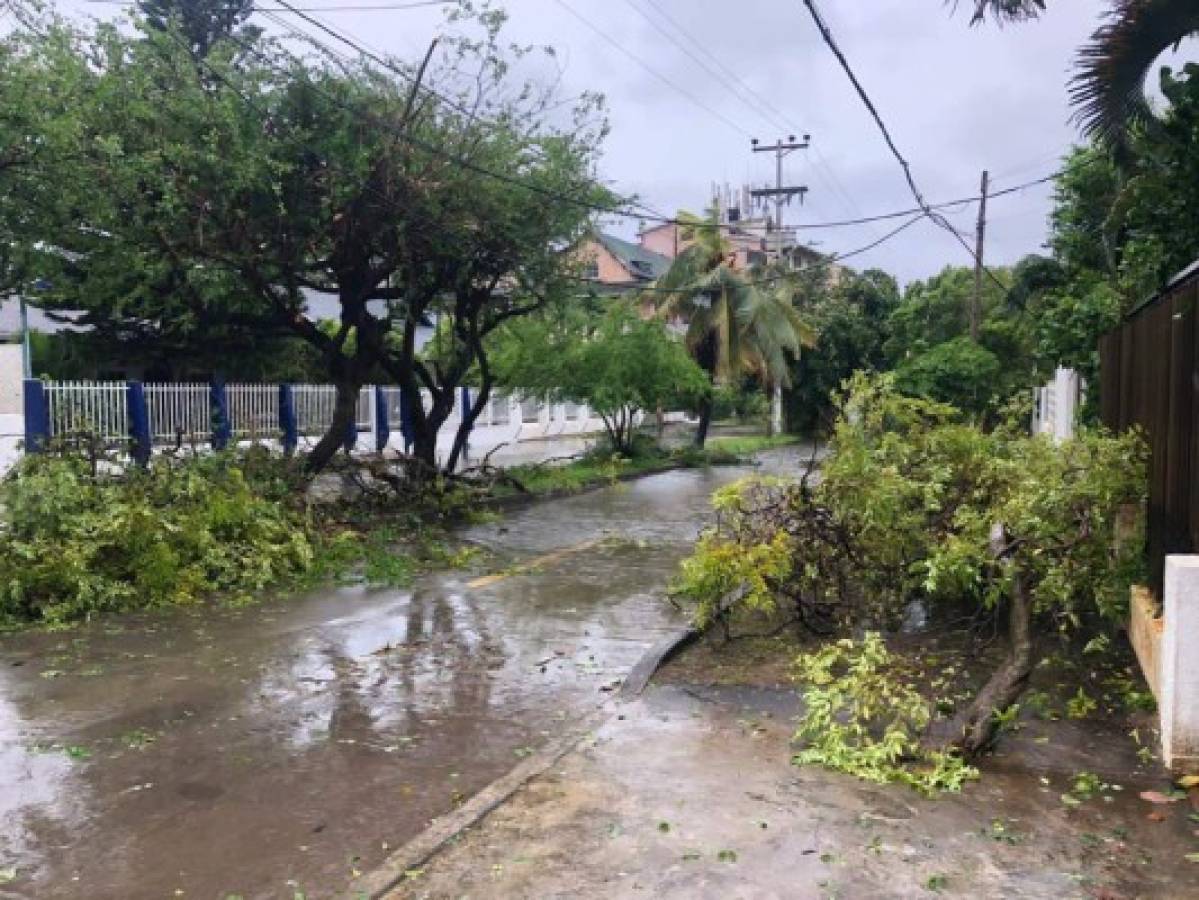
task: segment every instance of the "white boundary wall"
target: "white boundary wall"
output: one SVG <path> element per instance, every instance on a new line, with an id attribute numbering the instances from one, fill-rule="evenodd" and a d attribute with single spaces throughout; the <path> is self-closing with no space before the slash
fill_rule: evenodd
<path id="1" fill-rule="evenodd" d="M 1166 557 L 1160 656 L 1160 689 L 1159 704 L 1164 761 L 1168 768 L 1192 773 L 1199 769 L 1199 555 L 1171 555 Z"/>
<path id="2" fill-rule="evenodd" d="M 1152 690 L 1158 705 L 1163 763 L 1172 770 L 1190 774 L 1199 771 L 1199 555 L 1167 555 L 1161 610 L 1147 588 L 1135 586 L 1131 590 L 1129 637 L 1147 682 Z"/>
<path id="3" fill-rule="evenodd" d="M 0 478 L 19 460 L 24 436 L 24 419 L 22 415 L 0 414 Z"/>
<path id="4" fill-rule="evenodd" d="M 18 460 L 19 448 L 24 436 L 24 423 L 22 401 L 22 350 L 20 344 L 0 342 L 0 477 Z"/>
<path id="5" fill-rule="evenodd" d="M 1032 423 L 1032 434 L 1047 434 L 1057 442 L 1072 439 L 1079 410 L 1085 397 L 1085 382 L 1074 369 L 1058 367 L 1055 371 L 1053 379 L 1041 387 L 1034 390 L 1034 407 Z"/>

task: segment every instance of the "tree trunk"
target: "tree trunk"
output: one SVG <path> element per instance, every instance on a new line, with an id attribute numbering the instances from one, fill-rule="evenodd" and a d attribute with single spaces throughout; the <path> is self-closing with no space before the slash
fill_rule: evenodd
<path id="1" fill-rule="evenodd" d="M 706 441 L 713 411 L 713 404 L 711 398 L 706 398 L 701 403 L 699 414 L 699 420 L 695 436 L 695 446 L 699 448 L 703 448 Z"/>
<path id="2" fill-rule="evenodd" d="M 1033 667 L 1032 622 L 1032 607 L 1026 576 L 1018 570 L 1013 580 L 1009 618 L 1009 654 L 970 705 L 954 722 L 952 744 L 969 756 L 986 749 L 995 737 L 997 712 L 1002 712 L 1012 705 L 1024 691 Z"/>
<path id="3" fill-rule="evenodd" d="M 491 387 L 490 380 L 485 380 L 477 396 L 466 409 L 462 410 L 462 419 L 456 432 L 450 454 L 443 470 L 448 474 L 453 473 L 457 467 L 460 458 L 466 449 L 470 434 L 477 419 L 490 401 Z"/>
<path id="4" fill-rule="evenodd" d="M 438 437 L 442 426 L 448 418 L 453 406 L 453 388 L 432 390 L 433 398 L 431 407 L 423 417 L 415 417 L 413 423 L 414 436 L 413 447 L 413 455 L 429 473 L 436 473 L 438 469 L 436 454 Z"/>
<path id="5" fill-rule="evenodd" d="M 361 385 L 340 380 L 336 384 L 336 398 L 332 423 L 305 460 L 305 466 L 309 474 L 315 475 L 322 471 L 345 443 L 348 432 L 355 425 L 357 414 L 357 406 Z"/>

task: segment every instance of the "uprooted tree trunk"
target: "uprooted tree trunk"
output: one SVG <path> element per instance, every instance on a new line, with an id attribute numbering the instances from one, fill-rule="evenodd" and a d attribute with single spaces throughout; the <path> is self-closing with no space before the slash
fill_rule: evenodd
<path id="1" fill-rule="evenodd" d="M 971 703 L 953 722 L 951 744 L 968 755 L 975 754 L 989 746 L 995 737 L 998 722 L 996 714 L 1005 710 L 1017 700 L 1026 688 L 1033 666 L 1032 618 L 1033 610 L 1028 579 L 1016 560 L 1011 590 L 1008 625 L 1009 654 Z M 991 541 L 993 553 L 1001 559 L 1010 552 L 1006 531 L 1000 525 L 993 530 Z"/>

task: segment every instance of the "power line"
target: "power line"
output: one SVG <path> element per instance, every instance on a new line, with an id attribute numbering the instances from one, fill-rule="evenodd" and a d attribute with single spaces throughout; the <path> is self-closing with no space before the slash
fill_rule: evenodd
<path id="1" fill-rule="evenodd" d="M 740 135 L 749 135 L 747 130 L 682 87 L 647 63 L 580 13 L 567 4 L 564 0 L 554 0 L 558 5 L 598 36 L 659 81 L 663 83 L 698 107 L 715 117 Z"/>
<path id="2" fill-rule="evenodd" d="M 770 102 L 767 98 L 746 84 L 735 71 L 726 66 L 715 54 L 708 51 L 703 43 L 697 39 L 665 9 L 654 0 L 645 0 L 652 7 L 681 34 L 710 59 L 729 79 L 737 84 L 755 100 L 760 109 L 766 111 L 765 119 L 772 115 L 778 117 L 769 123 L 784 130 L 796 130 L 786 123 L 787 116 Z"/>
<path id="3" fill-rule="evenodd" d="M 489 170 L 401 133 L 400 138 L 422 149 L 463 165 L 473 171 L 549 197 L 588 208 L 597 213 L 635 220 L 652 221 L 662 224 L 686 224 L 679 219 L 654 212 L 635 212 L 621 206 L 604 206 L 523 182 L 511 176 Z M 822 229 L 853 226 L 903 217 L 917 212 L 944 209 L 979 201 L 978 195 L 940 203 L 868 216 L 796 225 L 797 229 Z M 309 16 L 301 16 L 367 58 L 410 81 L 413 76 L 393 63 L 364 48 L 354 38 L 332 32 L 329 27 Z M 992 193 L 991 198 L 999 197 L 1050 181 L 1064 172 L 1065 168 L 1053 174 Z M 257 56 L 276 72 L 294 77 L 293 73 L 284 70 L 255 48 L 241 40 L 233 39 L 241 48 Z M 325 44 L 290 25 L 280 22 L 283 27 L 310 40 L 315 46 L 336 58 L 341 58 Z M 339 106 L 362 117 L 364 113 L 339 99 L 323 93 Z M 304 10 L 284 0 L 279 0 L 283 11 L 300 13 Z M 382 122 L 376 117 L 366 114 L 366 118 L 386 129 L 394 130 L 392 123 Z M 736 223 L 722 223 L 718 226 L 723 230 L 738 230 Z M 425 88 L 444 102 L 454 103 L 430 88 Z M 592 186 L 607 187 L 593 181 Z M 626 201 L 622 206 L 627 207 L 631 201 Z"/>
<path id="4" fill-rule="evenodd" d="M 726 68 L 715 56 L 707 51 L 681 26 L 651 0 L 651 6 L 681 34 L 689 42 L 696 45 L 701 53 L 713 62 L 719 70 L 677 38 L 651 17 L 631 0 L 623 1 L 636 12 L 667 40 L 677 47 L 739 101 L 748 104 L 751 109 L 772 127 L 788 130 L 788 126 L 760 109 L 754 93 L 746 90 L 740 79 Z M 734 85 L 740 85 L 743 90 L 738 90 Z"/>
<path id="5" fill-rule="evenodd" d="M 838 261 L 858 255 L 875 248 L 906 230 L 908 228 L 925 218 L 926 214 L 919 211 L 916 215 L 876 240 L 862 247 L 843 253 L 833 255 L 831 260 Z"/>
<path id="6" fill-rule="evenodd" d="M 560 200 L 580 205 L 599 213 L 639 220 L 653 220 L 663 224 L 688 224 L 677 218 L 655 214 L 646 215 L 615 207 L 605 207 L 527 183 L 507 175 L 492 171 L 400 132 L 399 137 L 426 151 L 461 164 L 480 174 Z M 805 224 L 797 228 L 818 229 L 853 226 L 903 217 L 919 213 L 918 218 L 931 215 L 931 211 L 978 202 L 981 196 L 971 196 L 946 202 L 858 218 Z M 990 199 L 1015 193 L 1030 187 L 1049 182 L 1065 171 L 1065 167 L 1058 172 L 992 193 Z M 271 63 L 263 54 L 244 42 L 236 41 L 240 46 L 264 60 L 273 70 L 294 78 L 292 74 Z M 348 111 L 361 116 L 361 111 L 312 85 L 313 89 Z M 393 131 L 393 125 L 368 115 L 376 124 Z M 721 229 L 737 229 L 735 223 L 719 223 Z M 852 252 L 856 254 L 877 245 L 873 244 Z M 316 41 L 317 46 L 331 53 L 328 47 Z M 592 186 L 601 186 L 592 181 Z"/>
<path id="7" fill-rule="evenodd" d="M 279 0 L 282 5 L 279 9 L 283 11 L 293 13 L 316 27 L 336 40 L 350 47 L 361 55 L 401 77 L 411 84 L 416 84 L 419 91 L 432 95 L 449 107 L 475 121 L 482 121 L 495 127 L 501 127 L 495 123 L 487 123 L 473 111 L 444 94 L 424 85 L 418 84 L 412 75 L 402 67 L 364 46 L 363 42 L 343 29 L 339 32 L 336 28 L 307 14 L 307 10 L 293 5 L 285 0 Z M 336 55 L 333 51 L 293 25 L 286 22 L 277 16 L 269 15 L 269 19 L 285 29 L 312 42 L 331 55 Z"/>
<path id="8" fill-rule="evenodd" d="M 980 261 L 976 252 L 962 236 L 944 217 L 937 214 L 927 202 L 915 181 L 910 164 L 900 151 L 874 103 L 864 88 L 819 12 L 814 0 L 802 0 L 813 20 L 825 43 L 841 65 L 859 97 L 874 120 L 892 154 L 899 163 L 909 188 L 921 210 L 933 221 L 950 232 L 979 265 Z M 989 269 L 985 269 L 989 277 L 1003 289 L 1008 289 Z"/>
<path id="9" fill-rule="evenodd" d="M 655 0 L 644 1 L 717 68 L 720 74 L 715 74 L 705 65 L 705 69 L 723 83 L 736 84 L 740 90 L 734 92 L 739 98 L 748 103 L 763 120 L 787 133 L 803 133 L 804 129 L 788 124 L 790 117 L 763 94 L 747 84 L 736 71 L 725 64 L 716 53 L 710 50 L 683 25 Z M 849 216 L 862 216 L 861 211 L 819 149 L 817 144 L 813 148 L 816 159 L 815 171 Z M 695 57 L 689 51 L 663 30 L 638 7 L 633 5 L 633 0 L 624 0 L 690 56 Z"/>
<path id="10" fill-rule="evenodd" d="M 339 33 L 310 16 L 300 15 L 302 19 L 311 23 L 323 31 L 367 58 L 408 80 L 413 80 L 411 75 L 390 61 L 364 48 L 359 41 L 345 32 Z M 593 211 L 609 215 L 614 215 L 632 219 L 656 221 L 660 224 L 683 224 L 679 219 L 650 211 L 649 215 L 615 207 L 592 206 Z M 802 227 L 820 228 L 829 227 L 838 227 L 864 223 L 881 219 L 894 218 L 911 214 L 912 210 L 904 210 L 897 213 L 885 214 L 879 217 L 868 217 L 829 223 L 816 223 Z M 574 15 L 623 52 L 627 54 L 626 50 L 560 0 L 556 1 Z M 469 112 L 433 89 L 425 89 L 461 112 Z M 304 35 L 317 46 L 329 53 L 333 52 L 324 44 L 308 35 Z M 722 223 L 720 227 L 724 230 L 737 230 L 737 225 Z M 286 9 L 297 11 L 298 9 L 285 0 L 279 0 Z M 281 23 L 286 28 L 297 34 L 295 27 Z M 953 201 L 950 205 L 957 205 L 966 201 Z M 490 173 L 497 177 L 499 173 Z"/>
<path id="11" fill-rule="evenodd" d="M 923 212 L 918 212 L 908 220 L 879 238 L 861 247 L 842 253 L 833 254 L 823 258 L 830 263 L 836 262 L 859 255 L 873 249 L 890 240 L 926 217 Z M 641 293 L 678 294 L 689 293 L 696 290 L 695 286 L 676 288 L 661 288 L 652 284 L 646 285 L 626 284 L 628 285 L 606 285 L 634 289 Z M 755 287 L 766 284 L 772 284 L 792 278 L 797 274 L 793 271 L 747 280 L 744 286 Z M 577 277 L 568 279 L 598 287 L 606 286 L 592 279 Z"/>
<path id="12" fill-rule="evenodd" d="M 419 148 L 457 163 L 474 172 L 553 199 L 583 207 L 598 213 L 642 221 L 655 221 L 661 224 L 686 224 L 679 219 L 655 213 L 632 212 L 627 208 L 629 201 L 620 206 L 605 206 L 537 185 L 529 184 L 511 176 L 493 171 L 401 132 L 397 132 L 399 138 Z M 842 220 L 802 224 L 796 228 L 813 229 L 845 227 L 897 218 L 919 212 L 929 216 L 931 210 L 948 208 L 978 201 L 980 197 L 974 196 L 923 207 Z M 991 197 L 997 197 L 1050 181 L 1066 169 L 995 193 Z M 239 40 L 234 39 L 239 46 L 262 59 L 275 71 L 294 78 L 294 73 L 284 70 L 255 48 Z M 362 111 L 310 85 L 336 104 L 360 117 L 364 115 Z M 366 117 L 385 129 L 394 130 L 394 126 L 367 113 Z M 330 47 L 308 36 L 315 46 L 336 57 Z M 738 230 L 736 223 L 719 223 L 720 230 Z M 351 39 L 339 37 L 342 41 L 369 56 Z M 401 73 L 411 80 L 411 76 L 384 61 L 388 68 Z M 282 1 L 287 11 L 300 11 L 297 7 Z M 596 182 L 590 181 L 592 187 L 604 187 Z M 248 99 L 237 92 L 244 103 Z M 864 252 L 869 246 L 852 253 Z"/>

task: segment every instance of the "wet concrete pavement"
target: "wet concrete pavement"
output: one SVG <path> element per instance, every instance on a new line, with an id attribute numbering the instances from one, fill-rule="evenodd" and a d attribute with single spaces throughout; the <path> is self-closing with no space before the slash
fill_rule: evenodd
<path id="1" fill-rule="evenodd" d="M 462 535 L 494 552 L 487 569 L 495 572 L 534 556 L 591 541 L 587 549 L 475 589 L 464 574 L 428 577 L 409 592 L 340 587 L 242 609 L 201 608 L 108 619 L 71 632 L 0 637 L 0 882 L 0 897 L 93 898 L 353 896 L 353 880 L 440 815 L 508 770 L 566 722 L 592 712 L 644 650 L 677 624 L 678 616 L 660 591 L 706 518 L 709 493 L 745 471 L 715 469 L 666 473 L 594 493 L 532 506 Z"/>
<path id="2" fill-rule="evenodd" d="M 664 684 L 626 705 L 587 741 L 438 855 L 392 893 L 387 900 L 458 900 L 488 898 L 673 898 L 695 900 L 844 898 L 858 900 L 943 896 L 991 900 L 1088 898 L 1185 900 L 1199 896 L 1199 867 L 1184 856 L 1196 846 L 1187 802 L 1160 808 L 1138 799 L 1138 790 L 1163 787 L 1160 773 L 1126 777 L 1137 765 L 1133 742 L 1123 733 L 1069 733 L 1082 727 L 1068 722 L 1048 724 L 1049 745 L 1030 732 L 1007 741 L 1004 758 L 984 763 L 983 778 L 957 794 L 927 800 L 905 786 L 872 784 L 817 768 L 791 765 L 789 741 L 798 704 L 795 690 Z M 1060 801 L 1076 772 L 1120 773 L 1118 784 L 1075 806 Z"/>

